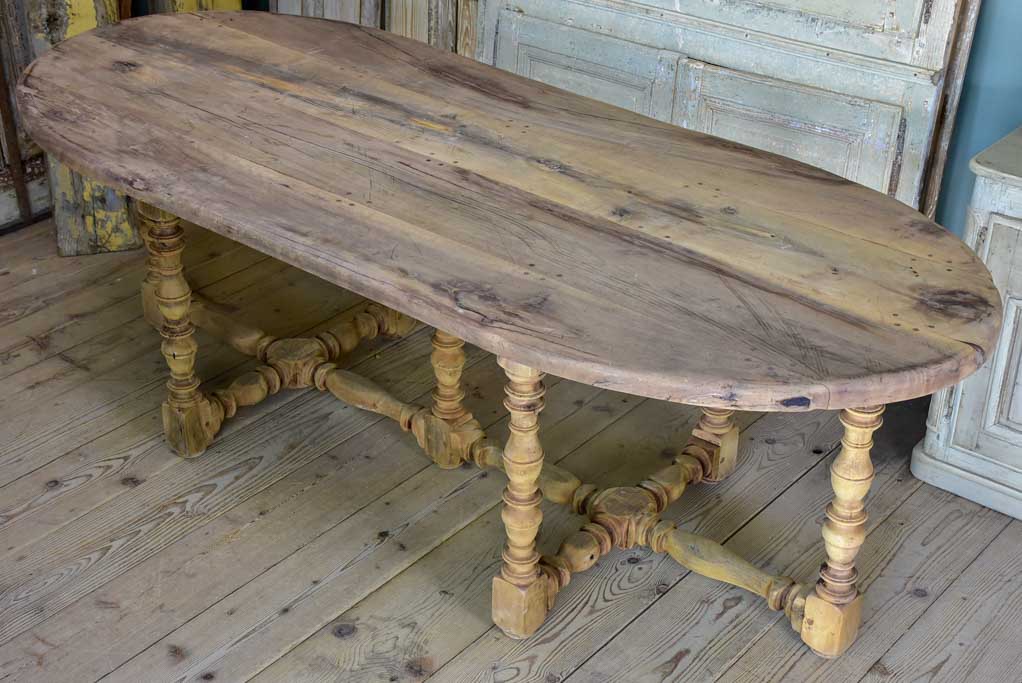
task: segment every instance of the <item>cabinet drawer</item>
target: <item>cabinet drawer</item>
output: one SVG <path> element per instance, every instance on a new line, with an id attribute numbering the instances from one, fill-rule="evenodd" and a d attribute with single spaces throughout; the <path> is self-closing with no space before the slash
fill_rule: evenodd
<path id="1" fill-rule="evenodd" d="M 680 125 L 800 160 L 884 192 L 892 191 L 892 175 L 897 179 L 897 166 L 904 149 L 903 110 L 896 106 L 762 76 L 724 68 L 685 58 L 680 67 L 673 121 Z"/>
<path id="2" fill-rule="evenodd" d="M 507 70 L 585 96 L 612 104 L 667 122 L 671 119 L 678 63 L 681 57 L 680 53 L 654 48 L 575 28 L 556 24 L 511 11 L 504 11 L 501 16 L 494 65 Z"/>

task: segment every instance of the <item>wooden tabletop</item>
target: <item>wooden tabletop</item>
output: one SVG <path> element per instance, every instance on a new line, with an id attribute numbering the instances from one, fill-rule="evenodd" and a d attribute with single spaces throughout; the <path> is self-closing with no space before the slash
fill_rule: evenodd
<path id="1" fill-rule="evenodd" d="M 495 353 L 564 377 L 639 395 L 701 405 L 770 410 L 852 407 L 929 394 L 970 374 L 990 355 L 1001 316 L 1000 298 L 985 267 L 957 237 L 890 197 L 789 159 L 679 128 L 547 86 L 384 32 L 336 22 L 255 12 L 153 15 L 102 28 L 62 43 L 28 68 L 17 91 L 25 124 L 38 144 L 70 166 L 119 189 L 454 334 Z"/>

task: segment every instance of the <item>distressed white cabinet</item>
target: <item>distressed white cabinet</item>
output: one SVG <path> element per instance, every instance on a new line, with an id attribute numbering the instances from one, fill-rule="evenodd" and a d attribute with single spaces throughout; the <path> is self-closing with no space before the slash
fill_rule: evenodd
<path id="1" fill-rule="evenodd" d="M 629 0 L 479 0 L 475 18 L 476 58 L 541 81 L 687 127 L 773 151 L 811 163 L 918 206 L 944 90 L 945 71 L 958 18 L 960 0 Z"/>
<path id="2" fill-rule="evenodd" d="M 972 167 L 977 176 L 968 213 L 965 240 L 988 265 L 1004 303 L 1003 325 L 996 351 L 981 370 L 961 384 L 933 395 L 925 439 L 913 450 L 912 473 L 920 479 L 1010 515 L 1022 519 L 1022 128 L 973 158 Z"/>

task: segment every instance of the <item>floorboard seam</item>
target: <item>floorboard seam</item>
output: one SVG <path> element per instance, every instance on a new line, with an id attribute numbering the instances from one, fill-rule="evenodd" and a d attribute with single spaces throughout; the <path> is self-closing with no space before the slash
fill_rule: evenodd
<path id="1" fill-rule="evenodd" d="M 688 576 L 692 574 L 692 570 L 685 570 L 673 584 L 665 591 L 659 594 L 632 618 L 615 631 L 613 635 L 581 661 L 565 676 L 561 679 L 560 683 L 567 683 L 586 663 L 600 652 L 622 632 L 643 615 L 663 597 L 672 591 Z M 840 443 L 824 453 L 786 487 L 771 499 L 767 501 L 752 515 L 721 542 L 722 545 L 726 543 L 752 522 L 766 509 L 812 471 L 817 466 L 840 448 Z M 765 413 L 748 425 L 753 425 L 768 414 Z"/>
<path id="2" fill-rule="evenodd" d="M 17 374 L 87 343 L 93 341 L 116 328 L 108 328 L 41 358 L 33 363 L 8 374 L 0 375 L 0 380 Z M 201 293 L 206 289 L 237 275 L 254 266 L 267 261 L 270 257 L 263 257 L 216 279 L 204 284 L 194 291 Z M 110 302 L 90 312 L 90 315 L 96 315 L 116 306 L 121 305 L 133 299 L 138 299 L 140 295 L 137 291 L 130 295 Z M 0 325 L 0 330 L 7 326 L 29 317 L 49 307 L 44 307 L 24 316 L 12 319 Z M 119 326 L 130 324 L 142 318 L 141 301 L 137 316 Z M 138 283 L 140 287 L 147 271 L 144 266 L 139 269 L 140 273 Z M 216 259 L 208 259 L 190 267 L 194 269 L 204 265 Z M 87 283 L 87 287 L 81 291 L 85 291 L 96 286 L 96 283 Z M 39 336 L 26 334 L 25 337 L 34 341 Z M 217 259 L 225 255 L 221 254 Z"/>
<path id="3" fill-rule="evenodd" d="M 268 566 L 261 572 L 238 586 L 201 611 L 184 621 L 140 649 L 133 655 L 124 660 L 115 667 L 96 680 L 101 680 L 109 676 L 125 665 L 141 653 L 144 652 L 175 631 L 183 627 L 203 614 L 207 611 L 223 601 L 228 599 L 237 592 L 252 582 L 257 580 L 264 574 L 283 562 L 287 561 L 290 555 L 281 558 L 276 562 Z M 375 503 L 378 499 L 383 497 L 395 489 L 403 485 L 409 480 L 432 466 L 433 465 L 425 457 L 423 460 L 423 467 L 413 473 L 406 478 L 385 491 L 381 492 L 379 496 L 367 502 L 363 505 L 335 523 L 326 528 L 319 534 L 311 538 L 299 548 L 293 552 L 296 553 L 319 538 L 361 511 Z M 364 432 L 387 420 L 384 416 L 380 416 L 379 418 L 370 423 L 363 429 L 353 434 L 335 447 L 333 448 L 338 448 L 344 443 Z M 490 356 L 484 356 L 474 362 L 465 364 L 465 371 L 487 361 Z M 431 389 L 418 395 L 416 399 L 430 396 Z M 330 451 L 326 451 L 309 462 L 309 464 L 327 455 Z M 259 418 L 259 422 L 276 412 L 280 407 Z M 173 544 L 160 551 L 161 552 L 174 546 Z M 257 494 L 266 489 L 262 489 L 258 492 L 253 493 L 253 496 Z M 271 486 L 278 482 L 273 482 Z M 88 594 L 82 597 L 87 597 Z M 57 616 L 58 613 L 52 616 Z"/>
<path id="4" fill-rule="evenodd" d="M 958 582 L 979 559 L 984 552 L 1005 533 L 1014 520 L 1010 517 L 1006 517 L 1005 523 L 1001 530 L 992 538 L 990 542 L 979 551 L 959 573 L 953 580 L 948 583 L 944 590 L 940 591 L 923 612 L 907 626 L 904 630 L 871 664 L 859 681 L 861 683 L 868 677 L 870 670 L 906 637 L 915 625 L 919 621 L 939 602 L 940 598 Z M 921 489 L 922 485 L 916 489 Z"/>
<path id="5" fill-rule="evenodd" d="M 665 595 L 690 573 L 686 571 L 669 589 L 655 598 L 632 619 L 627 622 L 619 629 L 602 645 L 595 650 L 568 673 L 564 678 L 560 679 L 560 683 L 566 683 L 585 663 L 599 652 L 633 622 L 640 617 L 664 595 Z M 825 459 L 840 446 L 836 446 L 823 454 L 796 479 L 786 488 L 767 502 L 732 534 L 728 535 L 725 542 L 758 516 L 763 510 L 809 472 L 821 461 Z M 491 626 L 477 638 L 453 655 L 440 667 L 434 671 L 424 680 L 428 681 L 438 674 L 450 663 L 480 640 L 493 631 L 495 627 Z M 746 426 L 742 431 L 746 431 L 751 427 L 765 417 L 768 413 L 762 413 Z"/>
<path id="6" fill-rule="evenodd" d="M 61 453 L 51 460 L 1 485 L 0 490 L 45 467 L 74 451 L 93 443 L 131 422 L 149 413 L 148 411 L 119 424 Z M 243 361 L 227 368 L 206 380 L 202 381 L 201 388 L 208 391 L 211 384 L 220 381 L 234 373 L 246 365 L 259 363 L 256 359 L 246 357 Z M 129 392 L 115 399 L 95 407 L 91 413 L 114 404 L 133 394 L 150 391 L 166 383 L 166 378 L 159 378 L 140 386 L 140 391 Z M 349 313 L 364 304 L 360 302 L 309 327 L 297 332 L 295 336 L 302 336 L 331 320 Z M 399 342 L 399 337 L 385 342 L 375 353 L 380 352 Z M 357 362 L 351 368 L 357 368 L 370 359 L 371 355 Z M 161 407 L 157 406 L 151 410 L 159 412 Z M 216 342 L 228 348 L 226 342 Z M 159 344 L 155 344 L 154 349 L 158 351 Z M 279 407 L 266 415 L 273 414 Z M 413 334 L 420 333 L 417 329 Z M 199 354 L 203 353 L 200 347 Z M 154 334 L 159 334 L 154 329 Z"/>
<path id="7" fill-rule="evenodd" d="M 414 567 L 432 553 L 437 551 L 448 540 L 489 513 L 501 504 L 499 500 L 491 506 L 483 510 L 474 518 L 443 541 L 432 548 L 403 570 L 399 572 L 375 589 L 371 591 L 347 608 L 344 612 L 354 609 L 363 602 Z M 624 417 L 630 414 L 649 399 L 642 399 L 580 444 L 557 460 L 559 462 L 569 457 L 580 450 L 602 433 Z M 310 638 L 315 637 L 316 631 L 291 648 L 281 653 L 276 659 L 284 657 L 299 647 Z M 459 654 L 488 633 L 495 627 L 483 631 L 483 632 L 468 645 L 453 656 L 448 661 L 452 660 Z M 261 669 L 256 675 L 273 665 L 277 661 L 274 660 Z M 441 670 L 437 670 L 428 675 L 424 681 L 428 680 Z M 608 390 L 604 390 L 608 393 L 615 393 Z M 336 619 L 339 615 L 335 615 L 332 619 Z M 503 420 L 504 416 L 499 419 Z"/>

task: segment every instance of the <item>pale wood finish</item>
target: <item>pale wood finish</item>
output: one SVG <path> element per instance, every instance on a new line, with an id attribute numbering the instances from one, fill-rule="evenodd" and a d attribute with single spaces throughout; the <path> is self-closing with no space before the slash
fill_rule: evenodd
<path id="1" fill-rule="evenodd" d="M 806 597 L 801 632 L 802 637 L 817 654 L 826 657 L 839 656 L 854 642 L 862 616 L 862 597 L 857 586 L 858 572 L 855 566 L 855 559 L 866 537 L 866 515 L 864 501 L 874 478 L 874 469 L 869 455 L 873 445 L 872 433 L 882 425 L 883 405 L 859 409 L 844 409 L 840 417 L 844 429 L 841 450 L 831 467 L 831 483 L 835 497 L 828 506 L 822 532 L 827 555 L 814 594 Z"/>
<path id="2" fill-rule="evenodd" d="M 183 274 L 181 254 L 184 249 L 183 231 L 177 217 L 141 202 L 138 208 L 140 224 L 146 235 L 146 245 L 149 251 L 149 271 L 142 288 L 151 287 L 160 321 L 160 332 L 164 339 L 161 349 L 170 370 L 167 401 L 163 405 L 164 432 L 172 449 L 183 457 L 194 457 L 204 452 L 218 430 L 224 417 L 224 411 L 220 402 L 210 402 L 199 390 L 200 382 L 194 372 L 197 344 L 193 337 L 194 328 L 190 316 L 191 290 Z"/>
<path id="3" fill-rule="evenodd" d="M 471 58 L 476 58 L 478 47 L 478 0 L 457 0 L 457 36 L 456 53 Z"/>
<path id="4" fill-rule="evenodd" d="M 163 387 L 139 371 L 100 367 L 101 354 L 86 355 L 89 340 L 127 324 L 112 314 L 130 305 L 136 326 L 147 330 L 132 295 L 142 268 L 138 257 L 131 272 L 115 267 L 121 254 L 71 261 L 109 268 L 108 280 L 84 268 L 63 283 L 65 297 L 51 297 L 29 318 L 2 317 L 0 326 L 51 340 L 51 351 L 95 365 L 76 396 L 149 393 L 141 418 L 110 413 L 99 431 L 65 435 L 61 422 L 31 422 L 61 457 L 0 488 L 0 547 L 7 549 L 3 583 L 32 602 L 3 607 L 0 670 L 11 681 L 156 680 L 302 680 L 422 679 L 448 681 L 545 679 L 625 681 L 720 677 L 725 680 L 854 680 L 960 680 L 970 672 L 982 680 L 1010 680 L 1021 645 L 1014 603 L 1018 531 L 1002 517 L 908 477 L 905 455 L 920 435 L 925 404 L 892 406 L 873 450 L 876 475 L 870 499 L 869 539 L 856 562 L 869 593 L 860 642 L 841 659 L 821 661 L 800 644 L 784 617 L 740 591 L 689 573 L 669 559 L 638 549 L 613 553 L 558 594 L 558 613 L 535 639 L 516 642 L 488 633 L 489 580 L 500 565 L 499 474 L 428 467 L 396 424 L 358 411 L 340 411 L 321 393 L 282 392 L 272 400 L 242 411 L 209 456 L 188 462 L 168 457 L 158 434 Z M 809 576 L 824 553 L 818 525 L 831 451 L 843 428 L 831 414 L 770 415 L 736 414 L 744 439 L 740 468 L 717 486 L 689 488 L 667 515 L 688 532 L 711 537 L 771 575 Z M 639 400 L 549 377 L 543 420 L 545 473 L 552 462 L 601 487 L 665 466 L 662 453 L 684 443 L 702 413 L 686 406 Z M 260 264 L 240 261 L 228 241 L 185 225 L 187 272 L 194 287 L 232 305 L 274 337 L 313 336 L 348 319 L 304 302 L 331 297 L 331 288 L 311 280 L 237 296 L 247 285 L 271 277 Z M 403 400 L 429 405 L 434 386 L 429 329 L 395 342 L 380 356 L 378 344 L 358 347 L 344 361 Z M 501 370 L 476 350 L 465 346 L 464 402 L 502 442 Z M 9 234 L 0 243 L 13 278 L 58 260 L 44 224 L 37 240 Z M 540 551 L 549 552 L 580 523 L 569 509 L 547 506 Z M 42 394 L 0 407 L 1 422 L 25 429 L 31 413 L 45 413 L 54 403 Z M 83 297 L 92 303 L 77 316 L 74 339 L 50 330 L 48 321 Z M 260 320 L 259 310 L 288 303 L 303 311 L 283 328 Z M 231 365 L 208 366 L 224 345 L 208 339 L 197 359 L 205 378 L 220 374 Z M 201 497 L 153 528 L 153 513 L 195 496 Z M 32 370 L 12 357 L 10 384 Z M 38 502 L 9 516 L 28 493 Z M 3 450 L 4 472 L 20 453 Z M 153 367 L 154 343 L 141 359 Z M 244 372 L 238 365 L 218 385 Z M 121 286 L 123 300 L 104 296 Z M 273 281 L 301 274 L 285 269 Z"/>
<path id="5" fill-rule="evenodd" d="M 463 348 L 464 342 L 458 338 L 436 329 L 432 338 L 434 350 L 431 356 L 431 360 L 437 379 L 437 385 L 433 393 L 433 414 L 437 417 L 456 424 L 470 415 L 463 404 L 465 394 L 460 381 L 465 360 Z"/>
<path id="6" fill-rule="evenodd" d="M 443 421 L 427 420 L 424 415 L 413 427 L 420 443 L 438 466 L 447 469 L 458 467 L 471 460 L 480 466 L 493 465 L 492 461 L 500 457 L 500 448 L 486 438 L 480 424 L 464 406 L 465 393 L 461 381 L 465 361 L 464 342 L 456 337 L 439 330 L 435 330 L 432 340 L 434 350 L 430 357 L 437 383 L 433 396 L 432 416 Z"/>
<path id="7" fill-rule="evenodd" d="M 456 50 L 459 31 L 459 23 L 463 20 L 459 12 L 461 8 L 458 0 L 388 0 L 386 7 L 386 30 L 411 38 L 448 51 Z"/>
<path id="8" fill-rule="evenodd" d="M 775 577 L 757 568 L 733 551 L 722 545 L 705 538 L 674 527 L 672 522 L 670 528 L 663 541 L 664 550 L 681 565 L 698 574 L 734 585 L 764 598 L 770 608 L 776 611 L 784 610 L 791 619 L 800 620 L 804 617 L 795 610 L 805 598 L 791 577 Z"/>
<path id="9" fill-rule="evenodd" d="M 841 414 L 841 421 L 845 429 L 841 451 L 831 467 L 831 479 L 835 497 L 827 509 L 827 519 L 822 528 L 828 559 L 821 571 L 821 579 L 816 592 L 825 599 L 836 604 L 846 604 L 853 601 L 857 594 L 854 561 L 865 537 L 866 514 L 863 503 L 874 477 L 874 469 L 870 459 L 870 451 L 873 445 L 872 434 L 882 423 L 883 406 L 870 408 L 844 410 Z"/>
<path id="10" fill-rule="evenodd" d="M 510 435 L 503 452 L 503 469 L 509 480 L 503 494 L 504 503 L 501 515 L 507 534 L 507 542 L 503 552 L 500 572 L 493 580 L 493 620 L 511 638 L 523 638 L 533 634 L 541 625 L 549 608 L 545 573 L 540 572 L 535 540 L 542 520 L 540 505 L 542 495 L 538 485 L 544 457 L 538 434 L 544 394 L 543 373 L 502 357 L 498 362 L 507 374 L 505 406 L 510 414 Z"/>
<path id="11" fill-rule="evenodd" d="M 819 658 L 793 636 L 788 620 L 772 613 L 764 602 L 746 600 L 743 593 L 690 574 L 672 585 L 664 597 L 638 615 L 587 615 L 612 621 L 594 637 L 611 641 L 578 669 L 573 678 L 584 681 L 599 677 L 609 681 L 714 679 L 752 683 L 784 681 L 860 680 L 882 654 L 917 619 L 1005 525 L 1006 518 L 921 484 L 909 475 L 905 455 L 921 431 L 922 404 L 890 407 L 887 428 L 878 432 L 875 482 L 870 500 L 869 539 L 858 559 L 866 598 L 863 623 L 857 643 L 838 659 Z M 778 574 L 807 577 L 822 556 L 819 507 L 823 504 L 831 457 L 824 457 L 802 478 L 726 542 L 755 564 Z M 565 655 L 579 639 L 557 632 L 550 655 L 535 653 L 546 670 L 574 670 L 572 655 Z M 656 579 L 636 587 L 636 602 L 653 590 Z M 825 430 L 827 440 L 841 435 L 841 425 L 834 419 Z M 785 452 L 780 434 L 776 445 L 767 449 L 776 458 Z M 475 648 L 472 657 L 496 659 L 495 652 Z M 802 441 L 787 446 L 801 454 Z M 620 574 L 606 578 L 608 583 L 624 580 Z M 521 659 L 500 659 L 508 667 Z M 683 659 L 677 656 L 683 649 L 691 650 Z M 685 510 L 686 518 L 700 514 Z M 588 590 L 607 589 L 601 584 Z"/>
<path id="12" fill-rule="evenodd" d="M 1000 301 L 982 264 L 957 238 L 891 199 L 789 160 L 677 128 L 521 79 L 396 36 L 355 26 L 252 13 L 144 17 L 70 41 L 35 64 L 20 86 L 20 106 L 37 139 L 58 155 L 131 192 L 496 353 L 565 377 L 646 396 L 724 408 L 795 410 L 881 403 L 928 393 L 970 373 L 988 356 L 999 318 Z M 56 135 L 49 121 L 73 111 L 77 125 Z M 99 122 L 120 120 L 115 141 Z M 202 168 L 204 183 L 177 182 Z M 174 89 L 171 97 L 152 87 L 153 78 Z"/>
<path id="13" fill-rule="evenodd" d="M 916 680 L 937 671 L 936 680 L 960 680 L 991 681 L 1009 678 L 1012 672 L 1022 671 L 1022 651 L 1017 647 L 1018 639 L 999 635 L 1017 618 L 1022 580 L 1022 555 L 1018 552 L 1022 539 L 1022 523 L 1014 521 L 1002 530 L 967 569 L 947 588 L 920 619 L 911 625 L 871 668 L 863 679 L 872 683 L 882 680 Z"/>

